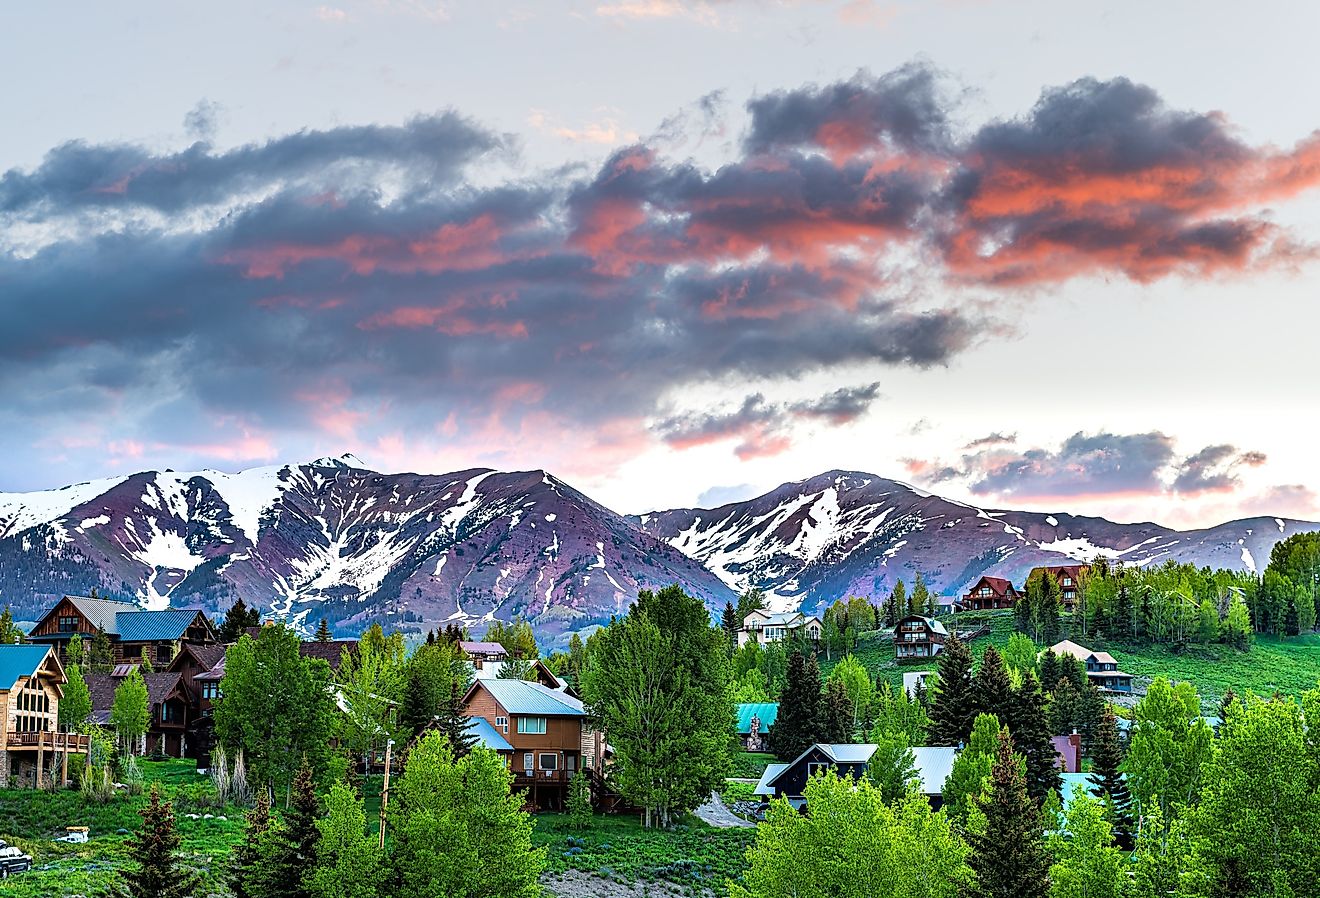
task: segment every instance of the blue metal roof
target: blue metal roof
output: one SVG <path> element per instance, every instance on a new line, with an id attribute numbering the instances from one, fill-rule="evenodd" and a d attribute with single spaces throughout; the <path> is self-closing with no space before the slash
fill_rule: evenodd
<path id="1" fill-rule="evenodd" d="M 737 706 L 738 717 L 737 732 L 744 735 L 750 734 L 751 719 L 754 715 L 759 718 L 761 723 L 760 730 L 762 734 L 767 733 L 776 721 L 779 707 L 778 703 L 771 702 L 769 703 L 744 703 Z"/>
<path id="2" fill-rule="evenodd" d="M 176 640 L 181 638 L 198 613 L 197 609 L 169 609 L 158 611 L 120 611 L 116 617 L 119 639 L 126 642 Z"/>
<path id="3" fill-rule="evenodd" d="M 534 682 L 512 679 L 483 679 L 476 681 L 476 685 L 489 690 L 501 706 L 511 714 L 542 716 L 584 716 L 583 704 L 565 693 L 556 691 Z"/>
<path id="4" fill-rule="evenodd" d="M 0 690 L 11 690 L 20 679 L 34 675 L 40 667 L 47 654 L 51 651 L 50 646 L 43 644 L 30 644 L 22 645 L 0 644 Z"/>
<path id="5" fill-rule="evenodd" d="M 477 740 L 480 744 L 489 749 L 499 752 L 513 752 L 513 747 L 485 718 L 474 717 L 469 719 L 467 729 Z"/>

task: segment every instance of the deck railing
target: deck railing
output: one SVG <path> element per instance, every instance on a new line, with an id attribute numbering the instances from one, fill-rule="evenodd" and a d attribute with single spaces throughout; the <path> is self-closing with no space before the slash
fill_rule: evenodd
<path id="1" fill-rule="evenodd" d="M 82 734 L 45 731 L 43 732 L 10 733 L 7 740 L 8 750 L 31 750 L 64 751 L 72 753 L 86 753 L 89 746 L 89 736 Z"/>

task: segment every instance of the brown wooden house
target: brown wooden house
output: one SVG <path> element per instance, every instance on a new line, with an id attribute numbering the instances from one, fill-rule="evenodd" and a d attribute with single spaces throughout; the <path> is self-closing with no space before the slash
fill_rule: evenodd
<path id="1" fill-rule="evenodd" d="M 182 674 L 177 671 L 144 672 L 142 676 L 147 689 L 149 717 L 148 730 L 137 749 L 144 754 L 152 754 L 158 751 L 171 757 L 180 758 L 188 754 L 188 732 L 194 701 L 184 685 Z M 140 665 L 122 662 L 111 674 L 85 674 L 92 701 L 92 721 L 98 725 L 109 726 L 115 690 Z"/>
<path id="2" fill-rule="evenodd" d="M 88 749 L 89 738 L 85 735 L 58 732 L 59 705 L 66 680 L 64 670 L 52 646 L 35 644 L 17 645 L 2 644 L 0 648 L 0 788 L 29 787 L 67 782 L 70 755 L 81 765 Z"/>
<path id="3" fill-rule="evenodd" d="M 185 740 L 185 757 L 194 758 L 202 769 L 209 767 L 211 751 L 214 745 L 213 713 L 213 699 L 218 696 L 219 679 L 223 674 L 226 646 L 219 644 L 200 644 L 184 643 L 168 670 L 181 674 L 183 688 L 191 703 Z M 213 677 L 206 676 L 218 668 L 219 674 Z"/>
<path id="4" fill-rule="evenodd" d="M 927 659 L 936 657 L 943 649 L 949 634 L 944 625 L 934 619 L 921 616 L 908 616 L 899 621 L 895 629 L 894 637 L 896 656 L 897 660 Z"/>
<path id="5" fill-rule="evenodd" d="M 962 598 L 961 608 L 967 610 L 987 610 L 1012 608 L 1021 594 L 1008 579 L 989 576 L 982 576 Z"/>
<path id="6" fill-rule="evenodd" d="M 31 642 L 56 646 L 62 661 L 66 660 L 68 642 L 74 638 L 93 639 L 99 630 L 104 630 L 111 643 L 116 661 L 135 663 L 146 653 L 155 667 L 163 669 L 169 666 L 184 643 L 208 644 L 217 642 L 216 630 L 203 612 L 193 609 L 142 610 L 135 603 L 101 598 L 65 596 L 36 623 L 28 637 Z"/>
<path id="7" fill-rule="evenodd" d="M 1071 610 L 1076 606 L 1082 580 L 1090 572 L 1090 566 L 1083 564 L 1047 566 L 1033 568 L 1028 576 L 1028 581 L 1039 572 L 1044 575 L 1053 576 L 1059 585 L 1060 595 L 1060 602 L 1066 609 Z"/>
<path id="8" fill-rule="evenodd" d="M 463 698 L 465 713 L 469 718 L 481 718 L 510 745 L 509 760 L 517 788 L 527 789 L 529 803 L 541 808 L 563 808 L 566 799 L 569 782 L 578 770 L 591 766 L 604 754 L 603 738 L 585 725 L 586 716 L 581 702 L 564 692 L 549 688 L 539 683 L 513 679 L 477 679 Z"/>

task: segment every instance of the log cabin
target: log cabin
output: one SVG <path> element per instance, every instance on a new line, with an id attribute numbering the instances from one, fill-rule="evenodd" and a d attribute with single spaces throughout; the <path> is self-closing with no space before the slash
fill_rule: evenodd
<path id="1" fill-rule="evenodd" d="M 1076 606 L 1083 579 L 1090 571 L 1090 566 L 1083 564 L 1047 566 L 1033 568 L 1028 574 L 1028 581 L 1039 572 L 1043 575 L 1053 576 L 1058 584 L 1060 591 L 1060 603 L 1066 610 L 1073 610 Z"/>
<path id="2" fill-rule="evenodd" d="M 182 674 L 177 671 L 141 673 L 146 686 L 149 717 L 148 729 L 136 749 L 143 754 L 162 753 L 170 757 L 181 758 L 187 754 L 190 716 L 195 703 L 185 687 Z M 140 665 L 122 662 L 109 674 L 86 674 L 85 678 L 92 700 L 92 721 L 98 725 L 108 727 L 116 689 Z"/>
<path id="3" fill-rule="evenodd" d="M 163 669 L 169 666 L 184 643 L 212 644 L 217 641 L 216 630 L 203 612 L 193 609 L 143 610 L 133 602 L 93 597 L 65 596 L 38 621 L 28 636 L 29 641 L 51 645 L 56 648 L 62 662 L 66 661 L 68 643 L 75 638 L 84 638 L 84 650 L 100 629 L 105 632 L 111 643 L 115 662 L 137 663 L 146 652 L 154 666 Z"/>
<path id="4" fill-rule="evenodd" d="M 67 784 L 70 756 L 86 756 L 89 738 L 81 734 L 60 732 L 58 724 L 59 704 L 67 678 L 52 646 L 36 644 L 16 645 L 0 644 L 0 788 L 37 787 L 54 783 Z M 75 763 L 83 764 L 81 757 Z"/>
<path id="5" fill-rule="evenodd" d="M 1012 608 L 1021 594 L 1008 579 L 988 576 L 982 576 L 962 598 L 960 607 L 965 610 L 988 610 Z"/>

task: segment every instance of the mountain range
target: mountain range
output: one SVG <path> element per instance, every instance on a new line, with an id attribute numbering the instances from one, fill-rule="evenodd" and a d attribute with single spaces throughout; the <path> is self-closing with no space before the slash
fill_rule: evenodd
<path id="1" fill-rule="evenodd" d="M 818 611 L 841 596 L 885 596 L 900 578 L 911 584 L 919 571 L 936 593 L 959 594 L 986 572 L 1020 582 L 1032 566 L 1106 556 L 1139 566 L 1171 560 L 1235 569 L 1262 570 L 1275 543 L 1293 533 L 1320 529 L 1320 523 L 1268 517 L 1244 519 L 1201 530 L 1181 531 L 1151 523 L 1119 524 L 1102 518 L 978 508 L 870 474 L 837 470 L 781 486 L 761 496 L 711 509 L 677 509 L 632 516 L 619 515 L 546 471 L 506 472 L 478 469 L 438 475 L 377 473 L 348 455 L 235 473 L 158 471 L 83 483 L 45 492 L 0 494 L 0 595 L 19 619 L 34 619 L 58 594 L 90 592 L 138 599 L 145 607 L 198 607 L 218 614 L 238 598 L 306 627 L 325 617 L 339 632 L 352 633 L 377 620 L 420 630 L 459 621 L 481 631 L 484 621 L 525 617 L 550 644 L 623 613 L 638 590 L 677 582 L 716 609 L 748 587 L 764 588 L 776 608 Z"/>

